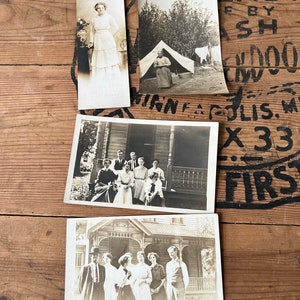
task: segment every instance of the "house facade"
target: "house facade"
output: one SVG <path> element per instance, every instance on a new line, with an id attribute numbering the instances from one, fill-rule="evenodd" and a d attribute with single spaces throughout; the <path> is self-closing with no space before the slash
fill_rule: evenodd
<path id="1" fill-rule="evenodd" d="M 112 264 L 118 268 L 118 258 L 127 252 L 131 252 L 133 256 L 133 263 L 136 264 L 136 253 L 142 250 L 146 255 L 150 252 L 156 252 L 159 256 L 159 263 L 165 267 L 170 258 L 167 251 L 169 246 L 174 245 L 179 249 L 181 258 L 186 264 L 188 269 L 190 282 L 187 291 L 190 299 L 199 299 L 200 295 L 211 295 L 206 297 L 211 300 L 216 294 L 216 289 L 215 240 L 211 233 L 206 233 L 194 224 L 190 224 L 181 218 L 175 217 L 168 220 L 162 217 L 152 217 L 145 217 L 141 220 L 134 218 L 119 218 L 104 220 L 94 224 L 82 224 L 80 229 L 82 233 L 77 235 L 76 246 L 76 269 L 78 274 L 82 266 L 88 263 L 89 258 L 88 254 L 92 247 L 99 247 L 100 251 L 100 257 L 105 252 L 110 252 L 113 257 Z M 146 258 L 146 263 L 150 264 Z"/>

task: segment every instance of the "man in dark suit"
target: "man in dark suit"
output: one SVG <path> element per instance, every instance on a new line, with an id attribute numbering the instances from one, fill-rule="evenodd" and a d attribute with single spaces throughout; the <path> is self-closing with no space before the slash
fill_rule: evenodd
<path id="1" fill-rule="evenodd" d="M 137 160 L 137 156 L 135 152 L 130 152 L 130 160 L 128 160 L 128 164 L 130 165 L 130 170 L 132 170 L 132 172 L 134 168 L 138 166 Z"/>
<path id="2" fill-rule="evenodd" d="M 104 300 L 104 288 L 103 286 L 105 278 L 105 267 L 100 265 L 98 262 L 99 248 L 95 247 L 90 253 L 91 261 L 88 265 L 84 266 L 79 279 L 79 289 L 80 293 L 84 292 L 84 300 Z M 82 290 L 85 289 L 85 291 Z"/>
<path id="3" fill-rule="evenodd" d="M 126 161 L 124 158 L 124 154 L 123 150 L 118 150 L 117 153 L 117 158 L 112 160 L 111 166 L 110 167 L 114 172 L 114 173 L 118 175 L 121 170 L 122 170 L 124 165 Z"/>

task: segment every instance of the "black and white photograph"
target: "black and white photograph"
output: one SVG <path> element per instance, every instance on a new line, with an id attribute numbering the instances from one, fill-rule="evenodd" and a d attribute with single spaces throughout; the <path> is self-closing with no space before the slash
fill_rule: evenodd
<path id="1" fill-rule="evenodd" d="M 65 280 L 65 300 L 85 300 L 89 299 L 106 300 L 176 300 L 223 300 L 222 274 L 218 214 L 195 214 L 179 215 L 172 215 L 87 218 L 67 219 L 67 234 Z"/>
<path id="2" fill-rule="evenodd" d="M 195 212 L 214 213 L 215 201 L 216 167 L 219 123 L 212 122 L 171 121 L 111 118 L 82 115 L 77 115 L 64 201 L 67 203 L 137 209 L 182 213 Z"/>
<path id="3" fill-rule="evenodd" d="M 147 93 L 175 95 L 184 94 L 222 94 L 228 92 L 223 70 L 221 53 L 219 25 L 217 0 L 139 0 L 138 4 L 139 10 L 139 56 L 140 78 L 140 92 Z"/>
<path id="4" fill-rule="evenodd" d="M 126 32 L 124 0 L 96 1 L 77 0 L 76 4 L 77 26 L 76 41 L 76 45 L 78 61 L 78 109 L 98 109 L 105 108 L 126 107 L 130 107 L 130 89 L 128 67 L 128 62 Z"/>

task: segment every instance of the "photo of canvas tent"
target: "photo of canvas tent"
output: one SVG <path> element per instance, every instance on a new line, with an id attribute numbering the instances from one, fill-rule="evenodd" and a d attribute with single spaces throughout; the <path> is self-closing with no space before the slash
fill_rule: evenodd
<path id="1" fill-rule="evenodd" d="M 156 59 L 158 51 L 162 50 L 164 51 L 164 55 L 168 57 L 171 62 L 171 66 L 170 68 L 171 72 L 176 74 L 185 73 L 191 72 L 193 75 L 194 71 L 194 61 L 180 54 L 169 46 L 162 40 L 144 57 L 144 58 L 140 60 L 140 78 L 145 79 L 155 77 L 155 73 L 153 67 L 154 60 Z"/>
<path id="2" fill-rule="evenodd" d="M 138 33 L 139 41 L 139 53 L 138 57 L 140 70 L 139 91 L 141 93 L 164 95 L 182 95 L 217 94 L 228 93 L 222 65 L 218 16 L 218 9 L 217 0 L 170 0 L 166 1 L 152 0 L 139 0 L 139 29 Z M 212 46 L 220 52 L 212 54 Z M 201 51 L 200 58 L 197 53 L 201 47 Z"/>

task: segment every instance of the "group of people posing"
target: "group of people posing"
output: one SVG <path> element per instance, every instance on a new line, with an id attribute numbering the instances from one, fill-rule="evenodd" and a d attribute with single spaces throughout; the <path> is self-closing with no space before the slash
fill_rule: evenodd
<path id="1" fill-rule="evenodd" d="M 134 204 L 139 204 L 165 207 L 165 201 L 162 187 L 165 180 L 164 171 L 158 167 L 159 161 L 157 158 L 152 161 L 152 167 L 148 170 L 144 165 L 145 162 L 144 157 L 137 157 L 135 152 L 130 152 L 130 160 L 126 161 L 122 150 L 117 150 L 117 158 L 112 160 L 108 159 L 104 159 L 103 163 L 104 167 L 98 171 L 94 189 L 95 193 L 91 200 L 93 202 L 104 202 L 129 205 Z"/>
<path id="2" fill-rule="evenodd" d="M 184 300 L 186 289 L 189 283 L 189 277 L 186 264 L 179 258 L 179 251 L 177 247 L 172 244 L 167 250 L 171 260 L 164 266 L 158 263 L 158 254 L 154 252 L 148 252 L 147 258 L 151 265 L 145 263 L 145 253 L 139 250 L 136 255 L 137 260 L 137 264 L 132 264 L 132 254 L 128 252 L 121 256 L 118 261 L 119 265 L 118 269 L 111 264 L 112 256 L 109 252 L 102 255 L 103 266 L 98 262 L 99 254 L 99 248 L 95 248 L 90 254 L 92 258 L 90 264 L 84 266 L 79 278 L 79 290 L 84 296 L 84 300 L 179 300 Z"/>

